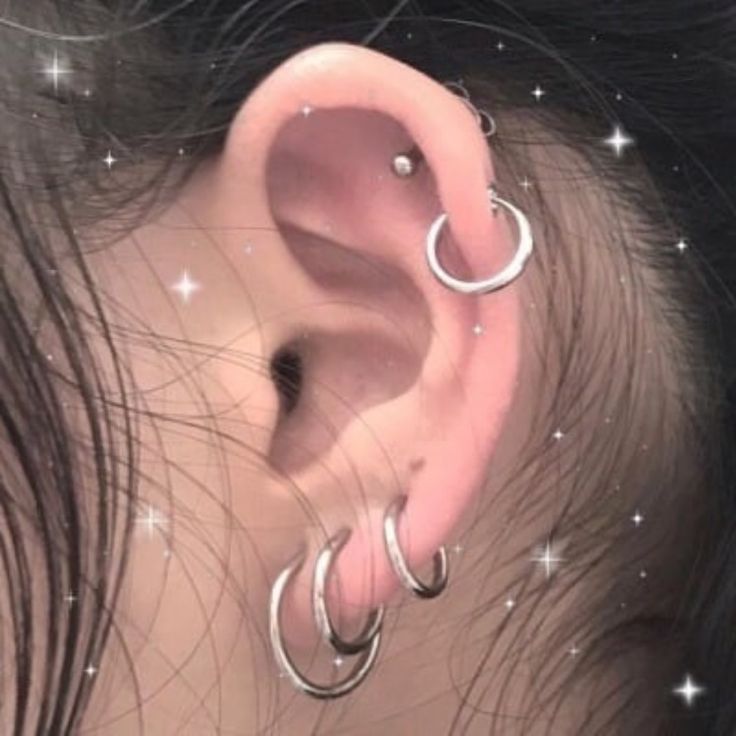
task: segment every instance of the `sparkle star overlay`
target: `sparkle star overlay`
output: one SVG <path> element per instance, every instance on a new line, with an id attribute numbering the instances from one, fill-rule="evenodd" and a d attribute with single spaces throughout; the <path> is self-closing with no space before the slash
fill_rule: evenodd
<path id="1" fill-rule="evenodd" d="M 149 504 L 146 512 L 136 518 L 136 523 L 144 528 L 147 531 L 149 539 L 153 536 L 154 530 L 162 530 L 168 524 L 168 519 L 153 506 Z"/>
<path id="2" fill-rule="evenodd" d="M 192 281 L 187 270 L 185 270 L 177 283 L 173 284 L 171 288 L 179 293 L 185 303 L 189 302 L 192 294 L 201 288 L 201 285 L 195 281 Z"/>
<path id="3" fill-rule="evenodd" d="M 103 160 L 109 171 L 114 164 L 118 160 L 113 156 L 112 151 L 108 150 L 107 156 Z"/>
<path id="4" fill-rule="evenodd" d="M 691 707 L 697 697 L 705 693 L 705 688 L 694 681 L 690 674 L 686 674 L 685 678 L 682 684 L 673 689 L 673 694 L 681 698 L 687 707 Z"/>
<path id="5" fill-rule="evenodd" d="M 542 565 L 545 569 L 545 573 L 548 580 L 552 574 L 563 560 L 563 558 L 559 557 L 550 541 L 548 540 L 544 548 L 538 551 L 536 555 L 532 557 L 532 561 Z"/>
<path id="6" fill-rule="evenodd" d="M 604 143 L 610 147 L 615 152 L 616 156 L 620 158 L 624 150 L 629 146 L 633 145 L 634 141 L 620 126 L 616 125 L 609 138 L 605 139 Z"/>
<path id="7" fill-rule="evenodd" d="M 54 50 L 53 56 L 51 62 L 42 70 L 48 79 L 52 82 L 55 94 L 57 94 L 59 90 L 59 82 L 67 77 L 66 76 L 72 74 L 71 70 L 67 64 L 59 58 L 58 51 Z"/>

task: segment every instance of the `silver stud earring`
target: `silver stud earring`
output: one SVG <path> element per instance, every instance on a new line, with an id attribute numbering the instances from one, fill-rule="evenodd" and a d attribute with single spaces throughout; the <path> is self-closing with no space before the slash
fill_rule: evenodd
<path id="1" fill-rule="evenodd" d="M 468 92 L 461 82 L 448 81 L 444 83 L 446 87 L 450 88 L 468 107 L 478 123 L 486 138 L 490 138 L 496 134 L 497 128 L 495 121 L 491 115 L 485 110 L 478 110 L 472 102 Z M 398 178 L 409 178 L 414 176 L 425 157 L 418 146 L 413 146 L 410 150 L 396 154 L 392 161 L 392 171 Z"/>

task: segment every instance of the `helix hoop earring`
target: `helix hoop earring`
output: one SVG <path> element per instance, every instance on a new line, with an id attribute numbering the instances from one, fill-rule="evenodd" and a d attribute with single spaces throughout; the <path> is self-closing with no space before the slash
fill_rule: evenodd
<path id="1" fill-rule="evenodd" d="M 530 224 L 525 214 L 516 206 L 499 196 L 492 184 L 488 189 L 489 198 L 494 215 L 497 215 L 499 206 L 509 211 L 516 221 L 519 234 L 519 240 L 516 251 L 511 261 L 497 274 L 481 281 L 466 281 L 457 278 L 448 273 L 440 263 L 437 253 L 439 236 L 448 219 L 447 213 L 441 214 L 434 222 L 428 232 L 426 243 L 426 256 L 429 267 L 435 277 L 445 286 L 463 294 L 485 294 L 497 291 L 511 283 L 521 275 L 532 252 L 534 244 Z"/>
<path id="2" fill-rule="evenodd" d="M 324 641 L 329 644 L 341 654 L 352 655 L 359 653 L 371 645 L 372 640 L 377 636 L 382 625 L 385 609 L 382 605 L 372 611 L 361 634 L 355 640 L 347 641 L 339 636 L 332 623 L 326 605 L 326 580 L 332 567 L 334 558 L 349 540 L 351 533 L 349 528 L 345 527 L 331 537 L 318 555 L 315 563 L 314 584 L 312 590 L 312 602 L 315 621 Z"/>
<path id="3" fill-rule="evenodd" d="M 310 680 L 298 671 L 285 648 L 281 629 L 280 612 L 283 593 L 290 580 L 302 567 L 306 554 L 306 549 L 302 549 L 282 571 L 275 580 L 271 591 L 269 607 L 269 633 L 272 647 L 277 664 L 283 674 L 287 676 L 295 688 L 317 699 L 334 699 L 348 694 L 363 682 L 375 663 L 381 640 L 381 632 L 380 627 L 375 633 L 364 653 L 346 678 L 332 686 L 321 685 Z"/>
<path id="4" fill-rule="evenodd" d="M 425 599 L 431 599 L 441 594 L 447 585 L 448 579 L 448 561 L 446 549 L 443 545 L 434 556 L 434 574 L 432 582 L 428 585 L 421 581 L 410 571 L 398 540 L 397 524 L 398 516 L 405 507 L 408 497 L 404 494 L 394 499 L 387 509 L 384 519 L 384 540 L 388 556 L 397 575 L 403 584 L 416 596 Z"/>

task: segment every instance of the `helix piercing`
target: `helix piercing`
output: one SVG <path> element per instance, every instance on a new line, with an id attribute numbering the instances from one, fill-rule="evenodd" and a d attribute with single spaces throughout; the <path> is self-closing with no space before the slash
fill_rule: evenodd
<path id="1" fill-rule="evenodd" d="M 277 664 L 282 673 L 287 676 L 294 687 L 312 697 L 319 699 L 334 699 L 348 694 L 361 684 L 375 664 L 381 640 L 381 630 L 377 630 L 364 653 L 346 678 L 332 686 L 323 685 L 313 682 L 299 672 L 285 648 L 281 629 L 280 610 L 284 590 L 292 578 L 302 567 L 306 554 L 306 549 L 302 549 L 282 571 L 277 577 L 272 587 L 269 605 L 269 633 L 272 647 Z"/>
<path id="2" fill-rule="evenodd" d="M 330 538 L 317 557 L 315 567 L 312 601 L 315 620 L 325 642 L 342 654 L 351 655 L 356 654 L 367 648 L 382 626 L 385 608 L 383 604 L 372 611 L 361 634 L 355 640 L 347 641 L 341 638 L 334 628 L 329 615 L 326 604 L 326 581 L 332 566 L 335 557 L 347 542 L 351 535 L 350 529 L 343 528 Z"/>
<path id="3" fill-rule="evenodd" d="M 403 494 L 396 497 L 389 506 L 384 517 L 384 539 L 388 556 L 397 575 L 403 584 L 407 588 L 418 597 L 425 599 L 430 599 L 439 595 L 446 587 L 448 580 L 448 560 L 446 551 L 444 546 L 440 547 L 434 557 L 434 574 L 432 582 L 428 585 L 421 581 L 410 571 L 398 540 L 397 523 L 398 515 L 405 507 L 407 500 L 407 496 Z"/>
<path id="4" fill-rule="evenodd" d="M 492 184 L 488 189 L 491 207 L 495 216 L 500 206 L 508 210 L 516 221 L 519 232 L 519 242 L 515 253 L 508 265 L 497 274 L 487 279 L 479 281 L 466 281 L 457 278 L 448 273 L 440 263 L 437 254 L 438 239 L 448 218 L 446 213 L 441 214 L 430 227 L 427 237 L 426 257 L 430 270 L 441 283 L 451 289 L 464 294 L 485 294 L 497 291 L 511 283 L 522 273 L 533 250 L 533 239 L 529 222 L 524 213 L 514 205 L 499 197 Z"/>
<path id="5" fill-rule="evenodd" d="M 494 118 L 485 110 L 478 110 L 471 101 L 468 91 L 460 82 L 449 81 L 444 83 L 445 86 L 460 91 L 459 98 L 469 109 L 475 117 L 476 121 L 486 137 L 490 138 L 496 134 L 497 128 Z M 415 144 L 410 150 L 395 155 L 392 161 L 392 172 L 400 178 L 408 178 L 414 175 L 425 158 L 423 152 Z"/>

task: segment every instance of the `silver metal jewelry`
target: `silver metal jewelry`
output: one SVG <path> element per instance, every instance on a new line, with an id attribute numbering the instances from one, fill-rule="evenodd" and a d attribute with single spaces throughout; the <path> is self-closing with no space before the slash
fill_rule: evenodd
<path id="1" fill-rule="evenodd" d="M 458 96 L 468 107 L 476 119 L 485 136 L 489 138 L 496 134 L 497 128 L 494 118 L 486 111 L 477 109 L 470 99 L 469 93 L 460 81 L 448 81 L 443 84 L 454 91 L 459 92 Z M 397 154 L 392 161 L 392 170 L 395 175 L 401 178 L 408 178 L 414 175 L 424 160 L 424 153 L 415 145 L 410 150 Z"/>
<path id="2" fill-rule="evenodd" d="M 307 549 L 302 549 L 276 578 L 271 591 L 269 609 L 269 631 L 272 647 L 277 664 L 282 673 L 287 676 L 295 688 L 317 699 L 334 699 L 348 694 L 363 682 L 375 663 L 381 640 L 381 631 L 379 627 L 365 651 L 347 677 L 334 685 L 328 686 L 312 682 L 297 670 L 285 648 L 281 631 L 280 610 L 284 590 L 291 579 L 303 565 Z"/>
<path id="3" fill-rule="evenodd" d="M 397 575 L 403 584 L 418 597 L 426 599 L 434 598 L 444 591 L 448 581 L 448 557 L 444 546 L 440 547 L 434 558 L 434 574 L 432 583 L 428 585 L 417 579 L 415 575 L 410 571 L 398 540 L 397 523 L 398 515 L 404 508 L 408 497 L 404 494 L 399 496 L 389 505 L 384 518 L 384 539 L 388 556 Z"/>
<path id="4" fill-rule="evenodd" d="M 430 270 L 440 282 L 449 288 L 464 294 L 484 294 L 496 291 L 508 285 L 521 275 L 532 252 L 534 244 L 530 224 L 525 214 L 516 206 L 499 196 L 492 184 L 488 189 L 489 198 L 494 215 L 497 215 L 499 205 L 509 211 L 515 219 L 519 232 L 519 242 L 512 260 L 498 273 L 490 278 L 478 281 L 466 281 L 457 278 L 448 273 L 440 263 L 437 255 L 438 239 L 448 218 L 447 212 L 442 214 L 434 221 L 428 232 L 426 243 L 426 257 Z"/>
<path id="5" fill-rule="evenodd" d="M 326 595 L 326 580 L 330 571 L 335 557 L 348 541 L 351 535 L 351 530 L 345 527 L 331 537 L 318 555 L 315 563 L 314 584 L 312 590 L 312 603 L 315 620 L 325 642 L 329 644 L 341 654 L 352 655 L 357 654 L 369 647 L 382 626 L 385 609 L 382 605 L 372 611 L 361 634 L 355 640 L 347 641 L 341 638 L 334 628 L 328 612 L 325 599 Z"/>

